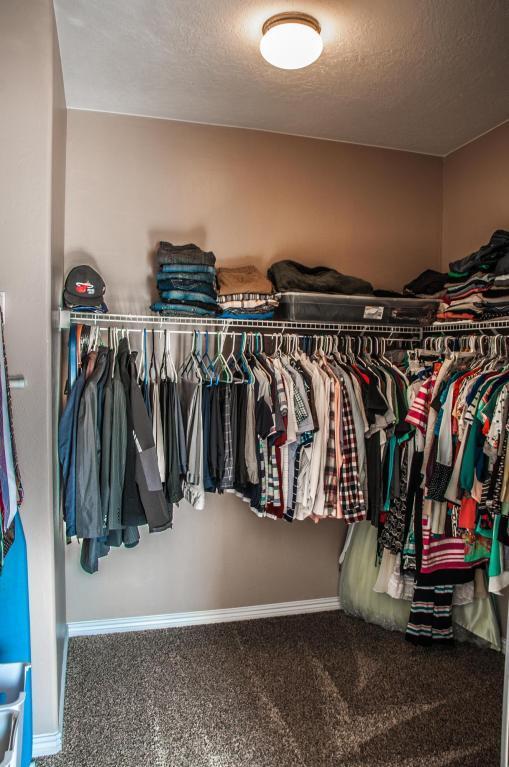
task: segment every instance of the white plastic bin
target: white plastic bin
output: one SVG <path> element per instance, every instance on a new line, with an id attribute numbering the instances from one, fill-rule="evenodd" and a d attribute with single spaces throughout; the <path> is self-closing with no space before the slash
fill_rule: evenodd
<path id="1" fill-rule="evenodd" d="M 30 664 L 26 663 L 10 663 L 6 664 L 0 664 L 0 715 L 9 713 L 16 714 L 16 741 L 14 744 L 12 761 L 6 764 L 12 764 L 13 767 L 21 767 L 23 736 L 23 722 L 24 706 L 26 698 L 27 677 L 30 670 Z M 4 762 L 0 762 L 0 767 L 4 767 Z M 0 750 L 0 757 L 3 755 Z"/>
<path id="2" fill-rule="evenodd" d="M 17 711 L 0 710 L 0 767 L 15 767 L 16 763 L 16 753 L 20 750 L 21 746 L 19 734 L 19 715 Z"/>

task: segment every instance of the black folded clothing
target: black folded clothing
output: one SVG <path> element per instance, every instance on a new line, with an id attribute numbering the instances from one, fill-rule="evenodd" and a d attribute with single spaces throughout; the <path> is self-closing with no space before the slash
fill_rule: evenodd
<path id="1" fill-rule="evenodd" d="M 509 231 L 503 230 L 496 230 L 492 235 L 488 243 L 482 246 L 479 250 L 464 258 L 450 263 L 449 267 L 451 271 L 456 272 L 469 273 L 482 269 L 493 271 L 496 264 L 502 260 L 505 256 L 509 256 Z M 509 261 L 504 258 L 504 268 L 509 267 Z"/>
<path id="2" fill-rule="evenodd" d="M 277 292 L 289 292 L 294 291 L 327 293 L 349 295 L 370 295 L 373 291 L 372 284 L 360 278 L 344 275 L 332 268 L 320 266 L 316 267 L 309 267 L 290 260 L 283 260 L 272 265 L 268 271 L 268 276 Z"/>
<path id="3" fill-rule="evenodd" d="M 431 296 L 439 294 L 445 290 L 445 286 L 449 279 L 448 275 L 431 269 L 427 269 L 416 278 L 403 287 L 405 292 L 414 295 L 427 295 Z"/>
<path id="4" fill-rule="evenodd" d="M 373 289 L 373 295 L 377 297 L 386 298 L 409 298 L 409 296 L 402 293 L 396 291 L 385 289 Z"/>
<path id="5" fill-rule="evenodd" d="M 157 257 L 159 265 L 168 264 L 199 265 L 214 266 L 216 260 L 213 252 L 206 252 L 193 243 L 181 245 L 173 245 L 172 243 L 161 241 L 157 253 Z"/>

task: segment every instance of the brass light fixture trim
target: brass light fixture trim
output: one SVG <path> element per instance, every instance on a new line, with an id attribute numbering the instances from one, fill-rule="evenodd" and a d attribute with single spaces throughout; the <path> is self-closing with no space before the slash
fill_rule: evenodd
<path id="1" fill-rule="evenodd" d="M 290 11 L 276 14 L 266 20 L 263 25 L 262 30 L 262 34 L 264 35 L 272 28 L 280 24 L 289 23 L 299 23 L 310 27 L 320 34 L 321 30 L 321 27 L 318 21 L 312 16 L 303 12 Z"/>

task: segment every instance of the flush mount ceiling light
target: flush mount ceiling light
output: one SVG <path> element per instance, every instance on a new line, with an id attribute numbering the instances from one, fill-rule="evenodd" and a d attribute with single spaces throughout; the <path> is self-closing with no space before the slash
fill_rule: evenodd
<path id="1" fill-rule="evenodd" d="M 273 66 L 284 69 L 298 69 L 308 66 L 318 59 L 323 49 L 323 42 L 320 34 L 321 28 L 319 22 L 313 17 L 307 14 L 299 12 L 279 13 L 267 19 L 262 28 L 263 37 L 260 42 L 260 50 L 263 57 Z"/>

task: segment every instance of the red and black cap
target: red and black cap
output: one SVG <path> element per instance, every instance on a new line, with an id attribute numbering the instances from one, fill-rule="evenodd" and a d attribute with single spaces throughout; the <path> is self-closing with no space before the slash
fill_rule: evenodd
<path id="1" fill-rule="evenodd" d="M 91 267 L 87 265 L 80 265 L 72 269 L 67 276 L 65 283 L 63 296 L 65 305 L 70 308 L 77 306 L 82 306 L 101 307 L 103 303 L 103 298 L 105 291 L 105 284 L 101 276 Z"/>

